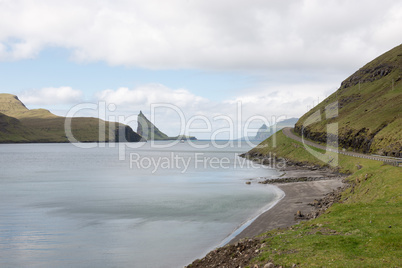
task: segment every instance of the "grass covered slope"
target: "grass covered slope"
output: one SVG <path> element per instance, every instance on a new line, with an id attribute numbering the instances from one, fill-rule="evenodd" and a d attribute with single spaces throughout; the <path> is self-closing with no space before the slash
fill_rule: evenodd
<path id="1" fill-rule="evenodd" d="M 322 142 L 326 142 L 327 125 L 333 123 L 338 123 L 339 146 L 347 149 L 361 152 L 392 156 L 402 157 L 402 45 L 399 45 L 364 66 L 352 75 L 342 82 L 341 86 L 337 91 L 300 118 L 295 127 L 296 132 L 300 134 L 303 132 L 304 136 L 316 141 Z M 338 102 L 339 115 L 334 118 L 326 118 L 325 113 L 325 107 L 330 104 Z M 306 126 L 307 119 L 319 111 L 322 120 Z"/>
<path id="2" fill-rule="evenodd" d="M 69 142 L 65 129 L 65 122 L 67 118 L 54 115 L 50 111 L 43 109 L 37 109 L 29 110 L 16 96 L 9 94 L 0 94 L 0 124 L 0 142 L 6 143 L 23 142 Z M 136 133 L 128 126 L 118 123 L 104 121 L 97 118 L 78 117 L 71 119 L 71 131 L 72 135 L 76 141 L 85 142 L 112 142 L 123 141 L 136 142 L 141 140 L 141 136 Z"/>
<path id="3" fill-rule="evenodd" d="M 384 165 L 380 162 L 343 155 L 339 155 L 339 171 L 352 173 L 347 179 L 351 186 L 343 192 L 340 203 L 336 203 L 321 216 L 313 220 L 304 222 L 285 230 L 274 230 L 263 235 L 265 237 L 261 242 L 261 251 L 248 267 L 253 267 L 254 263 L 263 264 L 272 261 L 276 264 L 291 267 L 294 263 L 301 267 L 400 267 L 402 263 L 402 228 L 400 220 L 402 216 L 402 168 Z M 249 152 L 249 155 L 273 156 L 280 157 L 296 162 L 303 162 L 310 165 L 324 165 L 324 163 L 314 157 L 304 149 L 303 144 L 295 141 L 278 132 L 275 137 L 271 137 Z"/>
<path id="4" fill-rule="evenodd" d="M 32 130 L 25 126 L 23 126 L 21 122 L 17 119 L 16 118 L 10 117 L 4 114 L 0 113 L 0 142 L 14 143 L 15 142 L 29 142 L 32 138 L 32 137 L 36 135 L 35 131 Z"/>

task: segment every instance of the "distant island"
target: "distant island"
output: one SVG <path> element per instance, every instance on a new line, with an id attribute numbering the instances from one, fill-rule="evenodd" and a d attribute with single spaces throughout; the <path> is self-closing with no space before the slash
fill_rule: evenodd
<path id="1" fill-rule="evenodd" d="M 250 136 L 241 138 L 241 140 L 258 141 L 262 141 L 268 138 L 276 132 L 286 127 L 294 127 L 298 120 L 298 118 L 290 118 L 281 121 L 269 127 L 265 124 L 262 125 L 255 136 Z"/>
<path id="2" fill-rule="evenodd" d="M 140 110 L 137 121 L 138 121 L 137 133 L 142 136 L 143 140 L 197 140 L 196 137 L 192 136 L 180 135 L 174 137 L 170 137 L 158 129 L 152 122 L 148 120 L 144 114 Z"/>
<path id="3" fill-rule="evenodd" d="M 65 143 L 70 142 L 66 134 L 64 125 L 67 118 L 55 115 L 49 111 L 44 109 L 28 109 L 15 95 L 3 93 L 0 96 L 0 143 Z M 75 140 L 81 142 L 137 142 L 141 141 L 142 137 L 133 131 L 131 127 L 120 123 L 104 121 L 98 118 L 88 117 L 75 117 L 71 119 L 71 133 Z M 104 127 L 100 133 L 100 126 Z"/>

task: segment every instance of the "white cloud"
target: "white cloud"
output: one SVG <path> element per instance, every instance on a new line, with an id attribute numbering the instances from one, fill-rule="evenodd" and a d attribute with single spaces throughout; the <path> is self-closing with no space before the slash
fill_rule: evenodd
<path id="1" fill-rule="evenodd" d="M 0 4 L 0 60 L 9 60 L 35 57 L 39 51 L 49 46 L 63 47 L 72 50 L 72 56 L 78 61 L 105 61 L 113 65 L 126 65 L 150 68 L 254 69 L 305 68 L 320 68 L 330 66 L 334 68 L 343 68 L 347 66 L 358 67 L 380 53 L 398 45 L 401 41 L 397 33 L 402 27 L 402 5 L 399 0 L 367 1 L 352 1 L 340 0 L 268 1 L 224 0 L 212 2 L 203 0 L 139 1 L 98 1 L 94 0 L 82 1 L 40 0 L 36 1 L 24 0 L 2 0 Z"/>
<path id="2" fill-rule="evenodd" d="M 191 132 L 186 134 L 195 135 L 199 138 L 210 139 L 212 132 L 230 126 L 226 120 L 216 119 L 217 116 L 224 116 L 231 119 L 235 128 L 233 139 L 246 134 L 239 133 L 237 127 L 239 123 L 244 127 L 246 122 L 256 117 L 263 117 L 270 124 L 277 120 L 293 117 L 298 117 L 305 113 L 307 108 L 317 104 L 318 100 L 322 101 L 326 96 L 322 95 L 325 88 L 332 88 L 332 84 L 321 83 L 299 84 L 273 85 L 263 85 L 245 90 L 246 94 L 240 94 L 232 98 L 217 102 L 194 94 L 187 89 L 173 89 L 161 84 L 147 84 L 132 88 L 123 87 L 115 89 L 107 89 L 98 92 L 93 100 L 89 102 L 101 105 L 105 102 L 106 114 L 102 113 L 102 108 L 97 111 L 92 108 L 80 110 L 75 116 L 88 116 L 97 117 L 111 121 L 118 121 L 129 124 L 135 131 L 137 127 L 136 117 L 140 110 L 151 120 L 151 104 L 158 104 L 163 105 L 155 110 L 153 121 L 161 130 L 171 136 L 180 134 L 181 125 L 179 113 L 185 118 L 184 124 L 188 123 L 190 119 L 196 116 L 202 116 L 210 122 L 212 127 L 211 133 Z M 79 104 L 88 104 L 83 98 L 82 92 L 69 87 L 62 87 L 56 88 L 51 87 L 22 92 L 19 97 L 24 104 L 31 108 L 47 108 L 59 115 L 65 116 L 68 110 Z M 207 125 L 202 120 L 196 120 L 186 129 L 203 128 Z M 257 118 L 251 121 L 250 128 L 258 129 L 264 122 Z M 218 138 L 229 138 L 229 133 L 225 132 Z M 251 131 L 247 134 L 252 136 L 255 132 Z M 163 104 L 171 105 L 175 108 L 164 106 Z"/>
<path id="3" fill-rule="evenodd" d="M 96 94 L 97 101 L 105 101 L 108 107 L 116 107 L 115 111 L 108 109 L 106 116 L 100 115 L 101 118 L 109 120 L 116 120 L 124 123 L 128 123 L 135 130 L 137 126 L 137 121 L 124 122 L 126 119 L 134 116 L 134 120 L 141 109 L 150 119 L 151 104 L 170 105 L 174 105 L 184 117 L 188 118 L 197 114 L 204 114 L 213 104 L 210 100 L 197 96 L 185 89 L 172 89 L 160 84 L 145 84 L 132 89 L 126 87 L 122 87 L 115 90 L 109 89 L 101 91 Z M 154 123 L 163 131 L 172 136 L 178 135 L 180 131 L 180 118 L 179 114 L 170 108 L 159 107 L 156 111 Z M 115 104 L 112 106 L 108 105 Z"/>
<path id="4" fill-rule="evenodd" d="M 402 4 L 399 0 L 367 1 L 328 0 L 324 1 L 314 0 L 287 1 L 279 0 L 222 0 L 213 2 L 202 0 L 132 1 L 62 0 L 0 0 L 0 61 L 7 61 L 34 58 L 43 50 L 49 47 L 59 47 L 69 49 L 72 59 L 82 62 L 104 61 L 111 65 L 122 65 L 156 69 L 201 69 L 209 71 L 222 70 L 234 73 L 239 69 L 241 75 L 250 77 L 250 88 L 240 89 L 224 101 L 215 102 L 192 93 L 190 89 L 173 89 L 157 83 L 142 85 L 135 88 L 118 88 L 103 90 L 96 95 L 96 99 L 116 104 L 119 112 L 129 115 L 143 110 L 146 114 L 152 103 L 171 103 L 177 105 L 187 116 L 204 115 L 210 119 L 219 114 L 224 114 L 236 119 L 238 101 L 242 102 L 243 120 L 257 114 L 267 117 L 284 115 L 288 117 L 299 116 L 318 99 L 324 99 L 323 92 L 330 92 L 348 75 L 370 60 L 402 42 L 398 33 L 402 27 Z M 38 106 L 78 103 L 82 101 L 82 92 L 69 87 L 61 87 L 27 91 L 18 95 L 25 104 Z M 157 125 L 171 135 L 177 135 L 177 127 L 171 118 L 173 112 L 159 113 Z M 204 96 L 211 96 L 211 89 Z M 153 81 L 159 82 L 157 75 Z M 215 122 L 215 127 L 221 123 Z"/>
<path id="5" fill-rule="evenodd" d="M 226 120 L 214 120 L 215 116 L 224 115 L 231 119 L 236 128 L 234 137 L 238 137 L 237 126 L 239 122 L 244 126 L 247 121 L 257 116 L 265 117 L 269 124 L 276 120 L 281 120 L 292 117 L 298 117 L 305 113 L 308 106 L 316 105 L 318 100 L 322 101 L 326 96 L 322 95 L 323 88 L 327 88 L 334 85 L 322 83 L 320 84 L 303 84 L 280 86 L 270 86 L 247 90 L 249 94 L 239 96 L 219 102 L 215 102 L 191 93 L 185 89 L 172 89 L 160 84 L 143 85 L 132 89 L 126 88 L 110 89 L 99 92 L 96 97 L 98 101 L 105 101 L 107 105 L 115 103 L 116 111 L 109 112 L 105 118 L 113 116 L 112 120 L 119 117 L 124 116 L 118 121 L 122 122 L 131 116 L 135 118 L 141 109 L 150 120 L 151 104 L 170 104 L 175 106 L 185 118 L 187 123 L 193 116 L 204 116 L 211 123 L 213 131 L 229 126 Z M 172 136 L 178 135 L 181 127 L 179 114 L 170 107 L 155 109 L 154 122 L 159 129 Z M 201 128 L 206 127 L 202 120 L 197 120 L 190 126 L 194 128 Z M 251 128 L 259 128 L 264 121 L 259 120 L 252 120 Z M 199 137 L 209 139 L 211 134 L 198 133 L 189 133 Z M 128 122 L 135 130 L 138 122 L 134 121 Z"/>
<path id="6" fill-rule="evenodd" d="M 48 88 L 36 89 L 30 90 L 22 92 L 19 97 L 24 104 L 29 105 L 37 106 L 41 107 L 49 105 L 70 104 L 75 104 L 81 101 L 83 95 L 80 90 L 76 90 L 70 87 L 46 87 Z"/>
<path id="7" fill-rule="evenodd" d="M 151 104 L 160 103 L 173 103 L 183 109 L 200 105 L 205 104 L 208 100 L 199 96 L 194 95 L 185 89 L 172 89 L 160 84 L 147 84 L 149 85 L 144 85 L 131 89 L 124 87 L 119 88 L 116 90 L 109 89 L 99 92 L 96 96 L 98 100 L 105 101 L 110 104 L 114 104 L 122 109 L 149 109 Z"/>

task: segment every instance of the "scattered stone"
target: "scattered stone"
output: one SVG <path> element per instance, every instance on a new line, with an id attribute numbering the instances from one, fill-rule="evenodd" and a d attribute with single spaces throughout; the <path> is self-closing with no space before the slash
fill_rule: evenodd
<path id="1" fill-rule="evenodd" d="M 243 239 L 239 241 L 234 244 L 230 244 L 220 248 L 214 250 L 210 252 L 203 258 L 195 261 L 187 266 L 187 268 L 203 268 L 226 267 L 247 267 L 249 264 L 249 267 L 259 267 L 250 265 L 251 260 L 258 256 L 259 252 L 255 252 L 260 249 L 263 237 L 258 237 L 251 239 Z"/>
<path id="2" fill-rule="evenodd" d="M 266 264 L 265 263 L 264 268 L 274 268 L 275 267 L 273 263 L 271 262 Z"/>
<path id="3" fill-rule="evenodd" d="M 306 214 L 303 218 L 298 218 L 307 220 L 309 219 L 313 219 L 317 217 L 323 213 L 333 204 L 339 202 L 341 198 L 341 194 L 347 187 L 351 186 L 345 182 L 344 180 L 345 184 L 343 187 L 338 187 L 338 189 L 334 190 L 331 192 L 326 194 L 323 198 L 318 200 L 316 199 L 311 203 L 307 204 L 312 206 L 316 209 L 310 213 Z"/>
<path id="4" fill-rule="evenodd" d="M 265 184 L 269 184 L 284 183 L 303 182 L 310 181 L 314 181 L 327 180 L 334 179 L 334 177 L 289 177 L 291 178 L 284 177 L 286 178 L 269 179 L 262 181 L 261 181 L 258 183 Z"/>

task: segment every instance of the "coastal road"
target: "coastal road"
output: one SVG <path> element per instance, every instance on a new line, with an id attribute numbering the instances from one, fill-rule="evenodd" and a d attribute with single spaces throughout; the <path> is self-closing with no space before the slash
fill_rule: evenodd
<path id="1" fill-rule="evenodd" d="M 349 156 L 368 159 L 377 161 L 381 161 L 388 164 L 396 166 L 400 166 L 402 163 L 402 158 L 386 157 L 380 156 L 376 156 L 365 154 L 353 152 L 337 150 L 338 149 L 329 149 L 333 152 L 337 152 L 339 154 L 347 155 Z M 324 150 L 327 150 L 326 146 L 321 145 L 314 142 L 306 139 L 302 140 L 302 138 L 294 134 L 293 129 L 289 127 L 287 127 L 282 129 L 283 134 L 288 137 L 294 140 L 305 144 L 309 146 L 310 146 Z"/>

